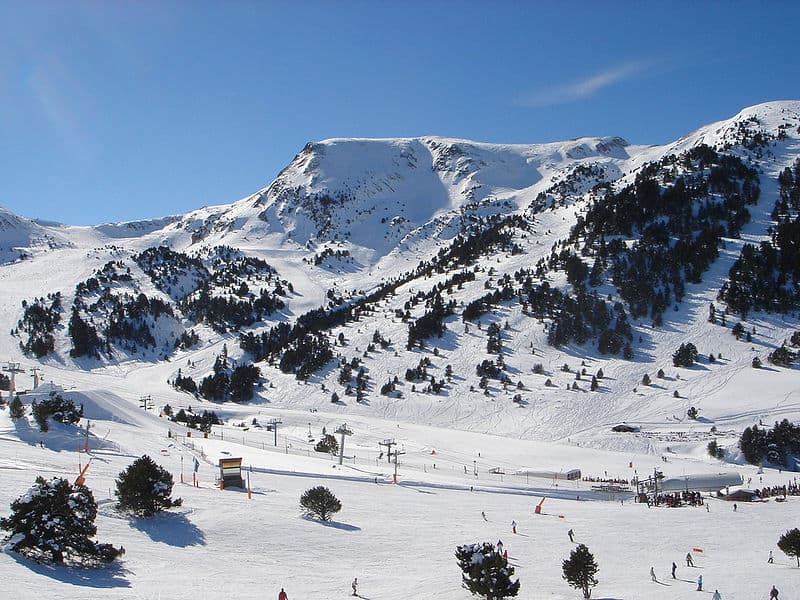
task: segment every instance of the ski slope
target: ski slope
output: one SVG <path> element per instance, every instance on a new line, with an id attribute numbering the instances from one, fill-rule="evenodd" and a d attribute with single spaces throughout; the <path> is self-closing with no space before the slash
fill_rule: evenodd
<path id="1" fill-rule="evenodd" d="M 736 445 L 743 427 L 800 417 L 799 369 L 768 366 L 765 356 L 798 329 L 797 315 L 752 314 L 745 324 L 753 342 L 737 341 L 729 331 L 738 319 L 731 314 L 725 327 L 708 323 L 708 311 L 743 243 L 763 240 L 777 189 L 776 176 L 800 154 L 800 139 L 793 128 L 760 163 L 761 198 L 740 240 L 730 238 L 700 284 L 687 284 L 684 302 L 656 329 L 646 319 L 633 322 L 635 361 L 600 355 L 591 345 L 551 348 L 544 327 L 512 302 L 466 326 L 457 315 L 447 319 L 444 337 L 428 340 L 424 350 L 405 350 L 408 327 L 396 314 L 417 291 L 425 292 L 454 274 L 437 273 L 407 282 L 375 306 L 371 315 L 331 330 L 340 359 L 360 358 L 371 378 L 366 403 L 344 395 L 332 404 L 331 391 L 342 392 L 335 360 L 304 382 L 262 363 L 264 383 L 251 403 L 209 403 L 175 390 L 168 382 L 180 371 L 200 381 L 225 347 L 232 359 L 245 359 L 234 332 L 220 334 L 201 326 L 201 343 L 164 358 L 156 352 L 107 359 L 72 359 L 65 326 L 56 333 L 56 352 L 38 361 L 21 353 L 18 337 L 0 336 L 0 359 L 21 364 L 16 389 L 31 390 L 31 368 L 40 367 L 44 385 L 23 397 L 26 404 L 55 387 L 84 405 L 91 426 L 89 455 L 84 454 L 82 430 L 56 425 L 44 436 L 25 420 L 14 423 L 0 409 L 0 514 L 41 475 L 74 478 L 90 458 L 88 484 L 101 504 L 97 539 L 126 547 L 126 556 L 110 569 L 80 570 L 36 564 L 11 553 L 0 553 L 0 598 L 195 599 L 275 597 L 282 586 L 292 599 L 333 599 L 349 595 L 352 577 L 359 577 L 361 596 L 370 600 L 420 598 L 467 599 L 453 553 L 460 543 L 503 540 L 521 583 L 520 598 L 578 598 L 561 578 L 561 563 L 569 554 L 568 529 L 590 548 L 600 566 L 595 599 L 697 599 L 695 578 L 702 573 L 705 593 L 718 589 L 725 600 L 765 598 L 774 583 L 788 599 L 800 593 L 800 569 L 774 545 L 780 534 L 796 526 L 798 497 L 737 507 L 712 497 L 705 508 L 646 508 L 625 495 L 609 498 L 586 482 L 526 476 L 525 471 L 560 472 L 579 468 L 586 477 L 626 480 L 662 469 L 666 477 L 736 471 L 754 487 L 787 484 L 789 474 L 745 464 Z M 226 243 L 265 260 L 295 287 L 285 312 L 256 327 L 262 329 L 323 305 L 329 288 L 349 299 L 413 268 L 450 243 L 468 217 L 516 212 L 530 215 L 533 229 L 519 239 L 523 254 L 495 252 L 475 262 L 476 277 L 448 295 L 460 307 L 497 286 L 498 279 L 546 258 L 587 206 L 588 179 L 564 203 L 533 210 L 537 197 L 579 166 L 600 165 L 619 183 L 630 182 L 645 163 L 702 143 L 723 143 L 754 116 L 771 132 L 786 122 L 800 123 L 800 102 L 778 102 L 752 107 L 664 146 L 632 146 L 617 138 L 589 138 L 537 145 L 501 145 L 432 137 L 385 140 L 335 139 L 308 145 L 269 186 L 236 202 L 146 222 L 82 227 L 54 226 L 1 214 L 0 326 L 10 331 L 22 316 L 22 302 L 59 290 L 69 308 L 77 284 L 110 260 L 130 263 L 135 252 L 162 244 L 187 252 Z M 172 472 L 184 506 L 148 521 L 123 517 L 113 509 L 114 479 L 128 464 L 146 453 Z M 475 367 L 485 357 L 489 322 L 500 323 L 510 387 L 491 380 L 487 393 L 478 388 Z M 331 488 L 345 507 L 330 525 L 302 518 L 298 500 L 303 491 L 320 483 Z M 175 409 L 214 410 L 226 422 L 204 440 L 158 415 L 165 403 Z M 214 487 L 218 459 L 241 456 L 249 470 L 253 495 Z M 402 376 L 422 358 L 431 359 L 429 373 L 441 380 L 449 364 L 455 373 L 440 394 L 427 394 Z M 344 464 L 312 450 L 316 439 L 345 423 L 354 433 L 346 439 Z M 671 355 L 683 341 L 696 344 L 702 359 L 691 369 L 673 367 Z M 313 257 L 326 248 L 348 250 L 353 260 L 314 265 Z M 395 470 L 380 443 L 390 439 L 403 452 Z M 398 375 L 402 397 L 379 395 L 381 384 Z M 376 329 L 393 343 L 364 355 Z M 725 462 L 709 458 L 705 448 L 713 438 L 726 452 Z M 200 460 L 200 488 L 190 486 L 193 458 Z M 622 421 L 639 427 L 637 434 L 610 431 Z M 326 194 L 346 200 L 325 214 Z M 589 391 L 589 380 L 602 368 L 599 391 Z M 159 294 L 148 278 L 137 282 L 149 294 Z M 138 408 L 143 395 L 154 399 L 154 410 Z M 279 418 L 277 438 L 262 426 Z M 687 551 L 694 553 L 696 568 L 683 567 Z M 563 286 L 563 274 L 551 272 L 549 283 Z M 700 410 L 697 421 L 685 417 L 689 406 Z M 668 576 L 671 562 L 679 564 L 677 581 Z M 765 369 L 752 369 L 754 355 L 765 361 Z M 534 515 L 533 507 L 544 497 L 544 514 Z M 649 580 L 652 565 L 660 582 Z M 776 564 L 765 564 L 769 549 Z"/>
<path id="2" fill-rule="evenodd" d="M 698 450 L 672 444 L 666 464 L 659 454 L 643 454 L 634 450 L 600 451 L 579 446 L 518 440 L 364 417 L 349 418 L 344 464 L 312 451 L 307 428 L 318 438 L 324 425 L 330 432 L 342 419 L 333 414 L 250 407 L 231 408 L 228 417 L 248 421 L 281 418 L 276 448 L 273 433 L 256 428 L 216 427 L 211 439 L 188 438 L 151 412 L 133 408 L 121 413 L 118 397 L 78 388 L 64 392 L 78 401 L 84 400 L 92 419 L 88 483 L 99 502 L 98 539 L 126 547 L 126 555 L 112 568 L 86 570 L 40 565 L 11 553 L 0 554 L 0 572 L 9 598 L 228 598 L 232 592 L 244 599 L 274 596 L 284 586 L 291 598 L 345 598 L 352 578 L 358 576 L 362 597 L 394 599 L 413 597 L 468 599 L 452 552 L 461 543 L 502 539 L 521 582 L 520 598 L 575 598 L 580 596 L 561 579 L 560 567 L 570 550 L 568 528 L 593 552 L 600 567 L 594 598 L 696 598 L 695 577 L 702 573 L 708 594 L 717 588 L 727 600 L 763 597 L 774 583 L 787 598 L 800 592 L 795 563 L 774 547 L 778 536 L 794 524 L 799 498 L 738 506 L 711 498 L 708 508 L 650 508 L 623 495 L 612 498 L 592 491 L 591 483 L 512 475 L 516 470 L 533 467 L 558 471 L 579 467 L 585 476 L 627 479 L 661 467 L 667 477 L 720 471 L 721 465 Z M 87 456 L 77 452 L 83 437 L 61 425 L 42 437 L 0 411 L 3 483 L 0 504 L 5 506 L 26 490 L 36 475 L 74 477 Z M 174 495 L 184 498 L 183 506 L 148 520 L 127 518 L 114 511 L 111 493 L 115 476 L 143 452 L 149 454 L 174 474 Z M 305 489 L 319 484 L 328 486 L 342 502 L 343 508 L 328 525 L 301 516 L 298 498 Z M 240 455 L 249 469 L 252 499 L 238 489 L 219 490 L 213 484 L 218 458 Z M 789 475 L 766 469 L 760 476 L 753 466 L 723 466 L 763 485 L 785 484 Z M 378 441 L 393 437 L 402 449 L 397 485 L 392 485 L 393 465 L 379 455 Z M 181 470 L 189 483 L 193 456 L 200 460 L 199 489 L 180 482 Z M 683 557 L 693 551 L 696 568 L 684 568 Z M 671 561 L 678 563 L 678 580 L 668 578 Z M 532 508 L 544 497 L 543 514 L 535 515 Z M 650 582 L 649 567 L 654 566 L 660 583 Z M 775 552 L 776 564 L 765 564 L 769 549 Z M 516 520 L 518 534 L 511 534 L 510 521 Z"/>

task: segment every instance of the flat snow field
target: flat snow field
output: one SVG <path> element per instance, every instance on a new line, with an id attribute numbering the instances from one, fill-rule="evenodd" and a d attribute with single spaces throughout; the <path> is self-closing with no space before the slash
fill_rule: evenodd
<path id="1" fill-rule="evenodd" d="M 800 569 L 774 545 L 780 534 L 798 524 L 798 498 L 752 504 L 708 500 L 709 508 L 649 508 L 626 498 L 606 499 L 591 491 L 591 484 L 511 475 L 515 468 L 581 469 L 585 475 L 625 478 L 661 467 L 667 476 L 734 469 L 762 485 L 786 483 L 790 475 L 767 470 L 760 476 L 752 466 L 723 465 L 696 453 L 661 456 L 585 449 L 577 446 L 530 442 L 371 419 L 353 420 L 342 467 L 329 457 L 309 450 L 305 419 L 319 436 L 320 413 L 284 411 L 286 425 L 279 432 L 277 449 L 272 432 L 225 427 L 222 440 L 167 437 L 168 423 L 144 411 L 111 420 L 102 393 L 83 396 L 98 418 L 92 421 L 92 463 L 87 481 L 100 505 L 97 539 L 124 546 L 127 552 L 114 566 L 96 569 L 65 568 L 39 564 L 9 552 L 0 554 L 0 599 L 158 599 L 275 598 L 283 586 L 292 600 L 345 598 L 351 594 L 350 581 L 358 576 L 360 596 L 371 600 L 419 598 L 466 599 L 472 597 L 462 586 L 453 550 L 462 543 L 502 540 L 521 583 L 519 598 L 580 598 L 561 577 L 561 564 L 573 547 L 566 532 L 573 528 L 576 543 L 586 543 L 601 568 L 593 598 L 699 598 L 718 589 L 725 600 L 764 598 L 775 584 L 784 598 L 796 598 L 800 589 Z M 8 514 L 8 504 L 27 489 L 36 475 L 74 477 L 78 470 L 80 435 L 58 425 L 43 439 L 23 423 L 12 424 L 5 409 L 0 414 L 0 514 Z M 139 454 L 151 454 L 180 481 L 182 456 L 185 481 L 190 482 L 193 456 L 200 458 L 200 487 L 176 483 L 174 493 L 184 499 L 183 506 L 146 521 L 117 515 L 110 500 L 116 475 Z M 302 517 L 298 500 L 305 488 L 326 484 L 342 502 L 343 509 L 327 524 Z M 214 487 L 215 463 L 222 456 L 242 456 L 250 472 L 252 500 L 242 491 Z M 406 452 L 399 464 L 399 485 L 391 485 L 393 466 L 380 456 L 376 440 L 393 437 Z M 685 567 L 685 554 L 691 550 L 696 566 Z M 541 497 L 546 497 L 540 516 L 532 510 Z M 703 593 L 695 591 L 697 575 L 703 575 Z M 677 579 L 670 578 L 671 562 L 677 562 Z M 774 550 L 775 564 L 767 564 L 768 550 Z M 658 581 L 650 581 L 649 567 L 654 566 Z M 517 522 L 517 534 L 511 533 L 511 520 Z"/>

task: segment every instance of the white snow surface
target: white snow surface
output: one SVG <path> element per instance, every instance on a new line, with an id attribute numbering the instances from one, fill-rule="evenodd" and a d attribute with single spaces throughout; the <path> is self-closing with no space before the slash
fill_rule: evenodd
<path id="1" fill-rule="evenodd" d="M 76 285 L 109 260 L 129 260 L 132 253 L 162 243 L 184 252 L 225 243 L 266 260 L 295 287 L 285 318 L 291 319 L 324 303 L 326 290 L 365 290 L 412 267 L 452 239 L 462 216 L 527 210 L 534 198 L 580 164 L 602 165 L 624 183 L 645 163 L 700 143 L 719 144 L 753 115 L 767 132 L 794 123 L 762 162 L 761 199 L 740 241 L 731 239 L 700 285 L 689 284 L 679 312 L 665 315 L 664 328 L 634 321 L 637 361 L 629 362 L 603 356 L 587 347 L 548 348 L 544 330 L 516 308 L 501 308 L 511 380 L 523 382 L 523 405 L 510 402 L 517 390 L 492 384 L 488 398 L 478 389 L 473 367 L 485 357 L 487 315 L 481 329 L 450 318 L 445 336 L 412 353 L 404 350 L 407 326 L 393 315 L 412 291 L 428 290 L 448 274 L 404 285 L 368 319 L 333 330 L 347 339 L 343 357 L 361 356 L 377 328 L 393 345 L 363 358 L 374 385 L 365 405 L 349 397 L 330 403 L 339 370 L 331 364 L 305 383 L 260 364 L 267 383 L 250 404 L 211 404 L 176 391 L 166 383 L 178 370 L 197 379 L 209 372 L 224 343 L 234 359 L 241 356 L 235 335 L 203 330 L 203 343 L 166 359 L 105 362 L 70 359 L 65 330 L 57 332 L 57 352 L 37 362 L 21 353 L 16 336 L 0 336 L 0 356 L 27 369 L 17 376 L 17 389 L 31 388 L 30 369 L 37 365 L 52 385 L 23 396 L 26 403 L 55 389 L 84 406 L 91 423 L 89 456 L 82 452 L 84 431 L 56 424 L 43 436 L 31 420 L 10 421 L 7 409 L 0 410 L 0 514 L 30 487 L 37 475 L 74 478 L 91 457 L 87 482 L 100 504 L 97 540 L 124 546 L 127 554 L 113 566 L 94 570 L 41 565 L 10 552 L 0 553 L 0 597 L 70 599 L 196 599 L 276 597 L 283 586 L 291 599 L 332 599 L 350 596 L 352 577 L 358 577 L 361 597 L 374 600 L 419 598 L 468 599 L 454 555 L 456 545 L 502 539 L 521 584 L 520 599 L 581 597 L 561 578 L 561 564 L 572 548 L 567 531 L 589 547 L 600 567 L 594 599 L 697 599 L 696 578 L 702 573 L 704 594 L 719 590 L 724 600 L 766 598 L 773 584 L 785 599 L 800 596 L 800 569 L 774 545 L 781 533 L 796 526 L 800 497 L 737 506 L 709 497 L 708 508 L 647 508 L 626 494 L 610 497 L 592 489 L 592 482 L 538 478 L 514 473 L 581 471 L 587 477 L 627 480 L 662 469 L 666 477 L 737 472 L 747 488 L 786 484 L 795 474 L 745 464 L 735 445 L 744 426 L 800 417 L 800 377 L 797 369 L 751 368 L 754 354 L 762 358 L 798 328 L 797 316 L 754 314 L 744 325 L 757 330 L 752 343 L 736 341 L 727 328 L 707 323 L 708 310 L 742 244 L 763 239 L 777 188 L 776 178 L 799 154 L 800 101 L 762 104 L 663 146 L 632 146 L 617 138 L 590 138 L 536 145 L 499 145 L 436 137 L 383 140 L 334 139 L 308 145 L 270 185 L 243 200 L 148 222 L 75 228 L 31 222 L 3 211 L 0 277 L 0 329 L 11 330 L 22 315 L 21 301 L 61 290 L 68 308 Z M 127 518 L 113 510 L 114 478 L 141 454 L 148 454 L 173 473 L 183 506 L 148 520 Z M 531 266 L 565 236 L 586 202 L 579 192 L 571 204 L 539 213 L 522 255 L 499 254 L 481 261 L 482 275 L 452 295 L 460 303 L 483 295 L 489 266 L 500 275 Z M 377 388 L 425 356 L 432 360 L 431 372 L 440 380 L 448 363 L 456 375 L 440 396 L 414 392 L 402 381 L 402 399 L 378 395 Z M 226 421 L 207 440 L 158 416 L 167 402 L 175 409 L 214 410 Z M 327 525 L 301 515 L 299 495 L 313 485 L 328 485 L 344 507 Z M 253 493 L 214 487 L 218 459 L 242 456 Z M 312 450 L 316 439 L 346 422 L 354 434 L 345 439 L 344 464 Z M 687 369 L 673 368 L 670 355 L 685 340 L 723 358 Z M 341 267 L 303 262 L 325 247 L 349 249 L 355 261 Z M 604 369 L 599 392 L 566 390 L 583 362 L 589 375 Z M 397 485 L 379 442 L 390 439 L 401 449 Z M 325 194 L 344 199 L 320 226 L 319 198 Z M 729 452 L 726 463 L 709 458 L 705 447 L 712 438 Z M 610 432 L 621 421 L 641 427 L 637 433 Z M 200 459 L 199 487 L 191 486 L 193 457 Z M 153 411 L 138 408 L 145 394 L 156 402 Z M 277 436 L 259 426 L 280 418 Z M 696 422 L 685 417 L 689 405 L 700 409 Z M 542 363 L 548 376 L 532 374 L 533 364 Z M 691 550 L 697 567 L 686 567 L 683 558 Z M 23 261 L 9 248 L 29 248 Z M 668 575 L 672 561 L 678 563 L 677 580 Z M 543 497 L 543 515 L 532 510 Z M 639 384 L 647 372 L 654 384 Z M 765 563 L 771 549 L 776 563 Z"/>

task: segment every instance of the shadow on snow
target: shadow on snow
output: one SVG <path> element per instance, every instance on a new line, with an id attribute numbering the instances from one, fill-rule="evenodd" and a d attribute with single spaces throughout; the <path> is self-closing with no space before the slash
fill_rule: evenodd
<path id="1" fill-rule="evenodd" d="M 172 546 L 185 548 L 189 546 L 202 545 L 206 544 L 204 533 L 183 514 L 164 512 L 149 518 L 133 517 L 129 519 L 130 525 L 147 535 L 153 541 L 162 543 Z"/>
<path id="2" fill-rule="evenodd" d="M 12 551 L 4 553 L 23 566 L 36 573 L 67 584 L 91 588 L 127 588 L 132 585 L 124 576 L 129 572 L 118 562 L 94 568 L 76 566 L 70 567 L 63 565 L 47 563 L 41 563 Z"/>

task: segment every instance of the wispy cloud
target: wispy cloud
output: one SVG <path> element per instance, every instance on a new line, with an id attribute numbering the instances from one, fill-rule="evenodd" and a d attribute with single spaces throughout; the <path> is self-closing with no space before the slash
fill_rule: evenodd
<path id="1" fill-rule="evenodd" d="M 533 108 L 562 104 L 591 97 L 601 90 L 617 83 L 635 78 L 643 73 L 652 65 L 652 61 L 632 61 L 608 68 L 583 79 L 569 83 L 551 86 L 535 90 L 519 95 L 515 100 L 516 105 Z"/>
<path id="2" fill-rule="evenodd" d="M 84 164 L 90 162 L 94 153 L 92 147 L 93 143 L 83 109 L 91 111 L 95 103 L 89 93 L 61 59 L 54 55 L 44 55 L 36 62 L 27 77 L 27 85 L 31 96 L 35 99 L 53 134 L 61 141 L 68 152 L 71 159 Z"/>

